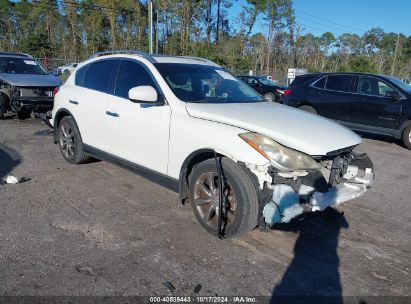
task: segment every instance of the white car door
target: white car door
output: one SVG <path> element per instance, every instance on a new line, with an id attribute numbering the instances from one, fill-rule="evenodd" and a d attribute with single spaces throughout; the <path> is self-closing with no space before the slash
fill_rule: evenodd
<path id="1" fill-rule="evenodd" d="M 141 63 L 136 60 L 128 59 L 123 59 L 120 64 L 115 87 L 114 96 L 110 100 L 109 106 L 106 110 L 112 115 L 110 120 L 108 133 L 112 151 L 114 155 L 149 169 L 156 171 L 167 175 L 168 155 L 169 130 L 171 110 L 168 104 L 157 106 L 132 102 L 128 99 L 128 90 L 134 87 L 146 85 L 153 86 L 161 97 L 159 88 L 149 70 Z"/>
<path id="2" fill-rule="evenodd" d="M 107 110 L 111 103 L 112 95 L 114 88 L 115 76 L 117 71 L 117 67 L 120 61 L 115 59 L 107 59 L 94 62 L 80 70 L 75 76 L 84 79 L 76 79 L 76 90 L 72 97 L 68 102 L 71 103 L 70 109 L 77 122 L 82 137 L 83 143 L 98 149 L 109 153 L 113 152 L 111 148 L 112 144 L 107 134 L 110 130 L 108 124 L 113 120 L 112 116 L 107 115 Z"/>

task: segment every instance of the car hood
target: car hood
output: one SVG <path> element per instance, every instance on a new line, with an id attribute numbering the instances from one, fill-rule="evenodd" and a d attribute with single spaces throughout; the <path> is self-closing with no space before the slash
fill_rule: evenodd
<path id="1" fill-rule="evenodd" d="M 45 75 L 35 74 L 18 74 L 0 73 L 0 80 L 2 80 L 13 86 L 32 87 L 55 87 L 61 85 L 61 81 L 59 77 L 49 74 Z"/>
<path id="2" fill-rule="evenodd" d="M 300 110 L 279 104 L 264 102 L 259 103 L 213 104 L 187 103 L 186 109 L 189 115 L 196 118 L 204 119 L 238 127 L 246 130 L 259 133 L 268 137 L 287 147 L 303 152 L 310 155 L 324 155 L 329 152 L 353 146 L 362 142 L 362 139 L 356 134 L 342 126 L 328 119 Z"/>

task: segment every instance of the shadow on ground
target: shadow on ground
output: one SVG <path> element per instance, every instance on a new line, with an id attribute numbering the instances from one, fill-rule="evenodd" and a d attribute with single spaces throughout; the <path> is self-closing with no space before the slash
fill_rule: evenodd
<path id="1" fill-rule="evenodd" d="M 339 272 L 339 260 L 337 252 L 338 240 L 341 229 L 348 228 L 348 224 L 343 214 L 332 208 L 327 208 L 325 211 L 312 214 L 302 220 L 296 220 L 289 224 L 283 224 L 272 227 L 273 229 L 282 231 L 299 233 L 294 249 L 294 257 L 280 282 L 275 286 L 272 294 L 271 303 L 343 303 L 342 296 L 342 290 Z"/>
<path id="2" fill-rule="evenodd" d="M 15 167 L 21 163 L 21 156 L 15 151 L 5 145 L 0 143 L 0 181 L 9 174 L 10 174 Z"/>

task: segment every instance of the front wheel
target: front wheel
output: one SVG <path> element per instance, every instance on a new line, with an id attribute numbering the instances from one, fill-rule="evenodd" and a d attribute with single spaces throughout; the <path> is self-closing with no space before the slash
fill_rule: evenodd
<path id="1" fill-rule="evenodd" d="M 411 125 L 406 128 L 405 129 L 403 133 L 402 139 L 405 146 L 409 149 L 411 149 Z"/>
<path id="2" fill-rule="evenodd" d="M 78 164 L 87 162 L 90 158 L 83 152 L 83 143 L 76 123 L 71 116 L 63 117 L 59 124 L 58 131 L 58 142 L 60 150 L 62 155 L 66 161 L 72 164 Z"/>
<path id="3" fill-rule="evenodd" d="M 223 216 L 222 221 L 224 225 L 224 233 L 225 237 L 235 237 L 246 233 L 257 227 L 258 217 L 258 196 L 254 185 L 250 178 L 242 167 L 228 158 L 223 157 L 221 160 L 222 166 L 222 172 L 225 182 L 225 186 L 223 190 L 223 196 L 226 202 L 226 210 L 223 211 Z M 200 224 L 211 234 L 218 235 L 219 197 L 218 178 L 215 160 L 209 159 L 196 165 L 190 175 L 189 185 L 190 195 L 190 201 L 195 215 Z"/>

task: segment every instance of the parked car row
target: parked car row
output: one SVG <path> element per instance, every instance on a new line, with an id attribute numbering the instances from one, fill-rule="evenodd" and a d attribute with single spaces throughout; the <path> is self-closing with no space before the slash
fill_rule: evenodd
<path id="1" fill-rule="evenodd" d="M 285 92 L 283 100 L 284 104 L 332 119 L 353 130 L 358 131 L 386 135 L 402 140 L 407 149 L 411 149 L 411 86 L 396 78 L 388 76 L 358 73 L 315 73 L 297 77 Z"/>
<path id="2" fill-rule="evenodd" d="M 363 195 L 373 182 L 374 174 L 371 160 L 355 148 L 363 141 L 358 135 L 331 120 L 273 102 L 268 102 L 252 88 L 213 62 L 202 58 L 152 55 L 139 52 L 112 51 L 98 54 L 80 64 L 55 94 L 51 123 L 54 128 L 54 138 L 65 160 L 72 164 L 85 163 L 91 157 L 106 160 L 128 168 L 179 192 L 180 202 L 189 201 L 199 222 L 208 232 L 219 236 L 234 237 L 248 232 L 256 227 L 288 222 L 303 213 L 318 211 Z"/>
<path id="3" fill-rule="evenodd" d="M 260 76 L 239 76 L 239 78 L 245 82 L 250 86 L 256 91 L 263 96 L 264 99 L 270 102 L 280 102 L 285 90 L 288 88 L 284 86 L 278 86 L 271 80 L 266 77 Z"/>

